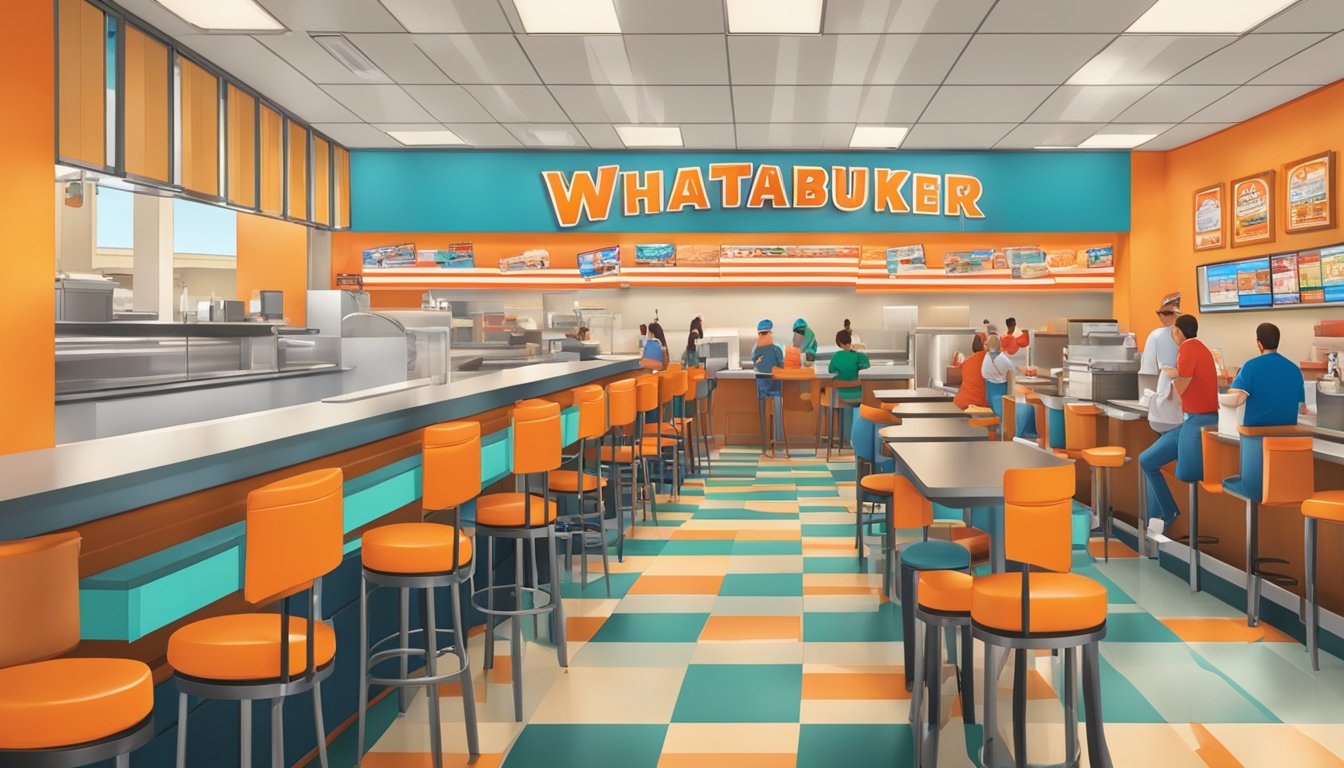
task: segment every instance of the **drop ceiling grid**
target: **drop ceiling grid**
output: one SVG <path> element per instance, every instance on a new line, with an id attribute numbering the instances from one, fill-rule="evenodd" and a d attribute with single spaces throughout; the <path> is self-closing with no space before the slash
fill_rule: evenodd
<path id="1" fill-rule="evenodd" d="M 965 125 L 964 132 L 999 133 L 992 141 L 964 148 L 1015 148 L 1013 136 L 1043 135 L 1050 126 L 1130 129 L 1151 125 L 1164 131 L 1180 125 L 1187 142 L 1200 137 L 1201 124 L 1213 132 L 1226 126 L 1229 115 L 1270 108 L 1298 96 L 1309 83 L 1282 83 L 1277 80 L 1296 79 L 1313 57 L 1331 58 L 1328 52 L 1344 43 L 1344 34 L 1333 28 L 1344 21 L 1318 0 L 1302 0 L 1259 25 L 1271 31 L 1231 35 L 1176 71 L 1161 73 L 1162 81 L 1134 88 L 1131 99 L 1106 121 L 1068 119 L 1064 113 L 1042 122 L 1042 110 L 1082 68 L 1124 36 L 1121 31 L 1148 8 L 1153 0 L 1118 1 L 1109 21 L 1091 23 L 1088 29 L 1035 29 L 1008 15 L 1023 7 L 1022 0 L 995 0 L 966 4 L 978 19 L 934 20 L 933 0 L 894 0 L 890 6 L 868 0 L 827 0 L 822 36 L 728 36 L 724 4 L 717 3 L 720 19 L 709 20 L 712 0 L 693 2 L 692 18 L 671 28 L 639 29 L 622 34 L 619 46 L 600 36 L 525 35 L 510 0 L 480 0 L 482 5 L 495 4 L 508 29 L 495 27 L 494 13 L 473 10 L 475 20 L 487 19 L 491 30 L 473 30 L 474 20 L 443 25 L 435 15 L 436 32 L 412 32 L 392 7 L 429 9 L 438 2 L 449 6 L 432 12 L 454 14 L 459 6 L 448 0 L 321 0 L 337 7 L 335 30 L 313 29 L 290 33 L 302 37 L 325 31 L 346 33 L 357 47 L 363 35 L 378 55 L 361 48 L 372 61 L 389 61 L 399 37 L 414 60 L 379 68 L 421 72 L 428 82 L 389 76 L 386 82 L 363 81 L 344 75 L 321 60 L 310 41 L 280 42 L 262 34 L 246 38 L 296 74 L 284 88 L 295 101 L 308 101 L 317 112 L 320 95 L 345 112 L 322 108 L 323 119 L 313 119 L 301 109 L 294 111 L 331 132 L 348 125 L 347 135 L 375 146 L 400 147 L 396 140 L 374 142 L 372 132 L 392 124 L 401 129 L 464 126 L 461 132 L 494 139 L 478 146 L 536 146 L 534 130 L 566 130 L 574 143 L 557 149 L 609 148 L 615 125 L 637 122 L 698 126 L 696 143 L 687 142 L 687 149 L 741 148 L 741 125 L 758 134 L 768 124 L 785 136 L 770 141 L 768 148 L 845 148 L 836 144 L 838 131 L 850 132 L 856 124 L 884 123 L 914 127 L 921 125 Z M 1010 50 L 1014 45 L 1047 40 L 1051 37 L 1092 38 L 1101 45 L 1066 77 L 1024 77 L 1007 70 L 987 78 L 956 75 L 969 50 Z M 455 46 L 491 37 L 508 38 L 518 54 L 516 73 L 528 72 L 536 81 L 467 83 L 456 77 L 426 47 L 432 38 Z M 722 45 L 722 60 L 701 62 L 685 83 L 670 76 L 676 44 L 684 36 L 704 38 L 706 56 Z M 883 65 L 885 55 L 891 55 L 898 66 L 901 55 L 928 45 L 958 47 L 950 62 L 916 67 L 911 80 Z M 1218 56 L 1237 57 L 1239 44 L 1267 56 L 1239 70 L 1233 78 L 1199 74 L 1220 71 Z M 306 28 L 319 0 L 261 0 L 272 12 L 279 8 Z M 974 88 L 989 88 L 980 95 L 999 98 L 1003 110 L 977 117 L 964 97 L 977 93 Z M 917 91 L 902 91 L 907 85 L 933 89 L 912 120 L 869 119 L 896 116 L 903 100 L 913 107 L 923 96 Z M 929 9 L 929 30 L 911 31 L 900 19 L 900 12 L 916 7 Z M 821 109 L 775 111 L 774 99 L 808 95 Z M 1170 94 L 1186 90 L 1212 99 L 1179 120 L 1183 105 Z M 540 110 L 507 110 L 525 85 L 535 98 L 545 97 Z M 761 51 L 776 51 L 775 59 L 765 61 L 744 84 L 735 78 L 753 70 L 742 58 Z M 857 7 L 889 9 L 885 22 L 859 27 Z M 842 73 L 824 83 L 799 70 L 814 63 Z M 744 88 L 751 90 L 756 103 L 771 103 L 771 111 L 763 116 L 743 108 Z M 615 0 L 624 26 L 626 13 L 649 13 L 637 0 Z M 772 84 L 762 84 L 760 74 L 783 65 L 795 71 Z M 641 39 L 657 37 L 662 54 L 637 49 Z M 563 74 L 548 73 L 540 54 L 549 61 L 567 62 Z M 801 132 L 825 138 L 822 146 L 793 139 Z M 862 45 L 863 54 L 845 60 L 846 44 Z M 154 0 L 122 0 L 132 13 Z M 1071 61 L 1062 52 L 1039 72 Z M 711 73 L 722 71 L 722 83 L 712 83 Z M 359 19 L 370 20 L 368 28 L 356 28 Z M 1313 22 L 1330 28 L 1303 30 Z M 1271 72 L 1283 65 L 1285 74 L 1276 78 Z M 834 103 L 846 107 L 838 113 L 827 108 Z M 1080 43 L 1075 50 L 1086 51 L 1093 43 Z M 920 142 L 907 140 L 906 148 L 917 149 Z M 1007 128 L 1001 132 L 982 128 L 991 125 Z M 312 90 L 306 95 L 300 93 L 300 82 Z M 229 63 L 211 60 L 229 72 Z M 491 79 L 487 72 L 468 79 Z M 1054 4 L 1087 0 L 1051 0 Z M 1301 55 L 1301 65 L 1287 64 Z M 712 103 L 721 97 L 724 110 Z M 382 21 L 384 14 L 396 28 Z M 668 112 L 680 103 L 683 110 Z M 398 102 L 403 109 L 389 111 Z M 286 98 L 275 100 L 288 107 Z"/>

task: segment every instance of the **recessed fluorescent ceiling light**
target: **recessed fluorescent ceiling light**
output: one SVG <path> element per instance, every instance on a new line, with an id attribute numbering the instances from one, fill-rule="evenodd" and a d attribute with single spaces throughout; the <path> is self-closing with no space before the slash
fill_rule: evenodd
<path id="1" fill-rule="evenodd" d="M 217 31 L 284 31 L 284 27 L 254 0 L 157 0 L 159 4 L 188 23 L 202 30 Z"/>
<path id="2" fill-rule="evenodd" d="M 628 125 L 614 127 L 626 147 L 677 147 L 684 146 L 680 128 L 675 126 Z"/>
<path id="3" fill-rule="evenodd" d="M 621 31 L 613 0 L 514 0 L 514 4 L 526 32 L 532 34 L 619 34 Z"/>
<path id="4" fill-rule="evenodd" d="M 461 145 L 466 143 L 452 131 L 445 129 L 437 129 L 433 130 L 409 130 L 387 131 L 388 135 L 407 146 L 428 146 Z"/>
<path id="5" fill-rule="evenodd" d="M 1078 147 L 1066 145 L 1038 145 L 1033 148 L 1037 150 L 1066 150 L 1075 149 Z"/>
<path id="6" fill-rule="evenodd" d="M 1298 0 L 1159 0 L 1126 31 L 1130 33 L 1165 34 L 1242 34 Z"/>
<path id="7" fill-rule="evenodd" d="M 853 132 L 850 145 L 851 148 L 898 148 L 908 133 L 909 128 L 898 126 L 856 126 Z"/>
<path id="8" fill-rule="evenodd" d="M 1097 133 L 1080 144 L 1077 148 L 1105 148 L 1116 149 L 1136 147 L 1149 141 L 1156 137 L 1157 133 Z"/>
<path id="9" fill-rule="evenodd" d="M 311 38 L 360 79 L 375 81 L 386 81 L 387 77 L 374 63 L 347 38 L 341 34 L 312 34 Z"/>
<path id="10" fill-rule="evenodd" d="M 822 23 L 823 0 L 727 0 L 728 29 L 730 33 L 743 34 L 820 34 Z"/>

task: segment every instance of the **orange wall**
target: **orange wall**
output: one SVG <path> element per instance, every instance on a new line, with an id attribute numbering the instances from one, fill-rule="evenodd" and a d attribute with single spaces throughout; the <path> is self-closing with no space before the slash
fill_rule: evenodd
<path id="1" fill-rule="evenodd" d="M 308 231 L 304 225 L 240 212 L 237 216 L 237 267 L 236 276 L 237 296 L 244 301 L 250 301 L 254 290 L 284 290 L 285 317 L 289 325 L 303 325 L 306 321 L 306 310 Z"/>
<path id="2" fill-rule="evenodd" d="M 1133 154 L 1131 239 L 1126 290 L 1116 289 L 1116 316 L 1130 317 L 1141 339 L 1158 323 L 1153 311 L 1162 296 L 1179 289 L 1186 312 L 1197 311 L 1195 269 L 1196 265 L 1344 242 L 1344 231 L 1340 227 L 1308 233 L 1287 235 L 1283 228 L 1283 164 L 1332 148 L 1338 153 L 1337 162 L 1344 161 L 1344 85 L 1342 81 L 1313 92 L 1262 115 L 1184 147 L 1162 153 Z M 1195 190 L 1217 182 L 1227 182 L 1268 169 L 1277 171 L 1275 194 L 1276 241 L 1269 244 L 1195 252 L 1191 246 L 1193 225 L 1192 196 Z M 1304 356 L 1311 336 L 1310 325 L 1327 316 L 1339 317 L 1340 308 L 1329 309 L 1261 311 L 1221 315 L 1205 319 L 1214 343 L 1225 346 L 1224 354 L 1237 363 L 1254 354 L 1253 325 L 1269 320 L 1294 333 L 1292 357 Z M 1344 175 L 1337 170 L 1336 198 L 1344 191 L 1337 183 Z M 1224 199 L 1224 218 L 1229 216 L 1230 202 Z"/>
<path id="3" fill-rule="evenodd" d="M 52 258 L 55 248 L 55 212 L 52 199 L 53 163 L 55 155 L 54 30 L 51 4 L 27 1 L 6 7 L 6 23 L 0 30 L 0 77 L 8 103 L 23 105 L 23 116 L 0 121 L 0 168 L 4 168 L 4 179 L 0 186 L 0 223 L 11 257 L 5 260 L 5 297 L 0 303 L 0 328 L 5 329 L 6 372 L 0 379 L 0 397 L 6 424 L 0 431 L 0 454 L 54 446 L 54 332 L 54 302 Z"/>

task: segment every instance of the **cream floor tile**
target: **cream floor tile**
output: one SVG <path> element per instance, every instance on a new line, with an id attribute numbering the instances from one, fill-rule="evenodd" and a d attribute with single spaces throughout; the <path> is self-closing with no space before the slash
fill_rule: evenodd
<path id="1" fill-rule="evenodd" d="M 800 722 L 805 724 L 814 723 L 890 725 L 908 723 L 909 711 L 909 700 L 802 700 L 800 712 Z"/>
<path id="2" fill-rule="evenodd" d="M 586 666 L 572 668 L 553 685 L 529 721 L 533 723 L 649 723 L 662 724 L 670 721 L 685 673 L 684 669 L 660 667 L 623 668 Z"/>
<path id="3" fill-rule="evenodd" d="M 729 560 L 727 573 L 802 573 L 804 564 L 802 555 L 732 555 Z"/>
<path id="4" fill-rule="evenodd" d="M 571 658 L 570 667 L 661 667 L 684 668 L 689 663 L 696 649 L 696 643 L 588 643 Z"/>
<path id="5" fill-rule="evenodd" d="M 852 586 L 879 587 L 883 584 L 881 572 L 871 573 L 803 573 L 804 587 L 813 586 Z M 867 566 L 871 568 L 872 564 L 870 560 Z"/>
<path id="6" fill-rule="evenodd" d="M 727 573 L 730 559 L 728 555 L 720 556 L 710 556 L 689 555 L 685 556 L 661 556 L 647 566 L 643 573 L 647 575 L 723 575 Z"/>
<path id="7" fill-rule="evenodd" d="M 804 662 L 810 664 L 869 665 L 882 666 L 905 665 L 901 642 L 866 643 L 862 642 L 836 642 L 834 643 L 805 643 Z"/>
<path id="8" fill-rule="evenodd" d="M 718 531 L 757 530 L 800 531 L 800 524 L 798 520 L 770 520 L 766 519 L 746 520 L 729 520 L 693 519 L 684 524 L 681 528 L 685 530 L 714 530 Z"/>
<path id="9" fill-rule="evenodd" d="M 630 594 L 620 601 L 614 612 L 619 613 L 709 613 L 718 598 L 714 595 L 678 595 L 656 594 Z"/>
<path id="10" fill-rule="evenodd" d="M 671 723 L 668 728 L 663 745 L 663 753 L 710 753 L 714 754 L 733 753 L 793 753 L 797 751 L 800 729 L 799 724 L 718 723 L 710 724 L 688 723 Z"/>
<path id="11" fill-rule="evenodd" d="M 718 615 L 755 616 L 801 616 L 804 604 L 802 597 L 778 596 L 760 597 L 718 596 L 714 603 L 710 613 Z"/>
<path id="12" fill-rule="evenodd" d="M 802 515 L 802 522 L 809 524 L 848 524 L 852 526 L 855 520 L 855 514 L 848 512 L 804 512 Z"/>
<path id="13" fill-rule="evenodd" d="M 617 599 L 567 598 L 563 601 L 565 616 L 570 617 L 595 617 L 608 616 L 613 613 L 620 601 Z"/>
<path id="14" fill-rule="evenodd" d="M 430 726 L 427 719 L 423 722 L 413 722 L 406 718 L 397 719 L 370 752 L 428 752 L 430 745 Z M 503 753 L 510 747 L 526 724 L 516 722 L 481 722 L 477 725 L 480 748 L 483 753 Z M 460 721 L 449 723 L 445 721 L 440 728 L 443 752 L 465 754 L 468 750 L 465 727 Z M 445 713 L 448 708 L 460 709 L 460 699 L 442 698 L 441 703 Z M 421 698 L 420 703 L 428 709 Z"/>
<path id="15" fill-rule="evenodd" d="M 804 611 L 809 612 L 875 612 L 880 608 L 881 598 L 877 595 L 808 595 L 803 598 Z"/>

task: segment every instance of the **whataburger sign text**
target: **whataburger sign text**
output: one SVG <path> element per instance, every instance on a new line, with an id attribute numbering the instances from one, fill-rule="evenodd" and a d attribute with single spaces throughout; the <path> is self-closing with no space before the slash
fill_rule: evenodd
<path id="1" fill-rule="evenodd" d="M 878 213 L 985 218 L 979 203 L 984 187 L 976 176 L 952 173 L 930 174 L 898 169 L 840 166 L 791 166 L 791 185 L 785 185 L 786 170 L 777 165 L 734 162 L 677 168 L 669 180 L 664 170 L 622 171 L 619 165 L 606 165 L 592 171 L 543 171 L 541 175 L 557 221 L 562 228 L 575 227 L 585 218 L 590 222 L 607 221 L 616 205 L 618 214 L 627 217 L 710 209 L 715 202 L 722 209 L 820 209 L 830 206 L 845 212 L 863 211 L 870 205 Z"/>

